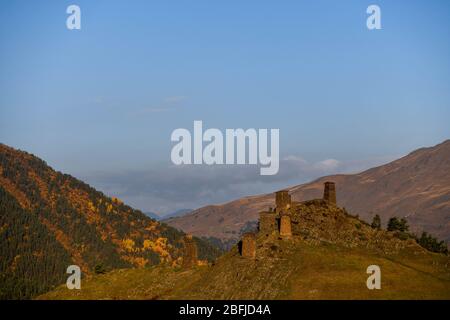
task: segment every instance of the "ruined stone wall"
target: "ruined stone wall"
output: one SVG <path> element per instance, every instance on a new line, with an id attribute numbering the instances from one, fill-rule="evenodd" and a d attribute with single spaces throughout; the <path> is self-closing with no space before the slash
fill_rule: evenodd
<path id="1" fill-rule="evenodd" d="M 283 212 L 287 210 L 291 207 L 291 197 L 288 192 L 287 190 L 284 190 L 276 192 L 276 209 L 277 213 Z"/>
<path id="2" fill-rule="evenodd" d="M 262 234 L 271 234 L 274 230 L 275 232 L 278 228 L 277 216 L 275 212 L 262 212 L 260 213 L 259 224 L 259 232 Z"/>
<path id="3" fill-rule="evenodd" d="M 329 203 L 329 204 L 333 204 L 336 205 L 336 196 L 335 183 L 333 182 L 325 182 L 324 187 L 324 192 L 323 199 Z"/>
<path id="4" fill-rule="evenodd" d="M 282 214 L 280 218 L 280 236 L 286 238 L 290 238 L 292 235 L 291 222 L 291 218 L 290 214 Z"/>
<path id="5" fill-rule="evenodd" d="M 184 238 L 184 242 L 185 248 L 184 246 L 183 265 L 182 263 L 183 268 L 190 268 L 196 266 L 198 261 L 197 247 L 195 242 L 190 234 L 186 234 Z"/>
<path id="6" fill-rule="evenodd" d="M 242 257 L 246 258 L 255 259 L 256 255 L 256 235 L 253 233 L 245 233 L 242 238 L 241 247 L 241 253 Z"/>

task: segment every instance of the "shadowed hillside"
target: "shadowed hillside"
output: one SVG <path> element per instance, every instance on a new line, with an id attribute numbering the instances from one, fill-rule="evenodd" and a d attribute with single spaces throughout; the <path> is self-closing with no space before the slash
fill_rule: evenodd
<path id="1" fill-rule="evenodd" d="M 183 233 L 149 218 L 141 212 L 126 205 L 116 198 L 108 197 L 69 175 L 56 172 L 43 161 L 32 155 L 0 144 L 0 299 L 11 298 L 29 298 L 65 281 L 67 267 L 72 264 L 79 265 L 85 275 L 92 274 L 94 269 L 103 270 L 131 267 L 146 267 L 159 264 L 178 265 Z M 219 254 L 218 250 L 200 239 L 196 239 L 201 259 L 211 259 Z"/>

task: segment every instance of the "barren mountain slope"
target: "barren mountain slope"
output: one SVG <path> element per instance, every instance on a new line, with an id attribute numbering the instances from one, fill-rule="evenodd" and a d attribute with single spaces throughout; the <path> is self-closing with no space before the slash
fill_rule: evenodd
<path id="1" fill-rule="evenodd" d="M 413 231 L 425 230 L 443 240 L 450 241 L 450 139 L 442 143 L 433 147 L 419 149 L 402 158 L 385 165 L 367 170 L 359 174 L 327 176 L 306 184 L 293 187 L 289 189 L 293 199 L 301 201 L 321 197 L 323 188 L 323 182 L 328 181 L 336 182 L 338 204 L 369 222 L 376 213 L 380 215 L 384 225 L 391 216 L 407 217 Z M 242 228 L 250 221 L 256 221 L 259 211 L 274 205 L 273 194 L 268 194 L 239 199 L 222 205 L 208 206 L 195 210 L 191 214 L 178 218 L 167 220 L 168 224 L 187 232 L 191 232 L 195 235 L 216 237 L 222 239 L 237 239 Z"/>

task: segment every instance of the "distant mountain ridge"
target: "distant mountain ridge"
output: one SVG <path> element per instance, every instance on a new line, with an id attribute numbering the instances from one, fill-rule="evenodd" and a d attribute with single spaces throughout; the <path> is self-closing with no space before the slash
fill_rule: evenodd
<path id="1" fill-rule="evenodd" d="M 69 175 L 54 171 L 45 162 L 31 154 L 0 144 L 0 299 L 19 298 L 29 298 L 48 290 L 54 286 L 65 281 L 67 266 L 74 264 L 80 266 L 84 274 L 92 274 L 97 266 L 107 270 L 117 268 L 150 266 L 163 262 L 170 265 L 176 265 L 180 261 L 183 233 L 173 228 L 149 218 L 140 211 L 127 206 L 120 199 L 108 197 L 81 181 Z M 213 258 L 220 253 L 217 249 L 200 239 L 195 239 L 199 248 L 199 255 L 201 259 Z"/>
<path id="2" fill-rule="evenodd" d="M 164 222 L 169 219 L 182 216 L 187 214 L 193 211 L 193 209 L 180 209 L 173 212 L 170 212 L 166 214 L 162 215 L 160 215 L 154 212 L 144 212 L 147 216 L 155 220 Z"/>
<path id="3" fill-rule="evenodd" d="M 358 174 L 338 175 L 327 176 L 308 183 L 288 188 L 294 200 L 301 201 L 321 197 L 322 193 L 323 183 L 328 180 L 336 182 L 338 204 L 367 221 L 371 221 L 375 214 L 379 214 L 384 225 L 391 216 L 406 217 L 414 231 L 426 231 L 443 240 L 450 242 L 450 139 L 433 147 L 419 149 L 399 159 L 387 164 L 367 170 Z M 223 240 L 238 239 L 240 232 L 248 222 L 257 220 L 259 211 L 274 206 L 273 193 L 242 198 L 222 205 L 211 205 L 196 210 L 185 216 L 168 220 L 167 224 L 198 236 L 213 237 Z"/>
<path id="4" fill-rule="evenodd" d="M 169 213 L 167 214 L 162 217 L 163 221 L 167 220 L 168 219 L 184 216 L 184 215 L 188 214 L 194 210 L 192 209 L 180 209 L 175 211 L 171 213 Z"/>
<path id="5" fill-rule="evenodd" d="M 161 220 L 161 217 L 157 214 L 153 212 L 145 212 L 143 213 L 152 219 L 157 220 L 157 221 Z"/>

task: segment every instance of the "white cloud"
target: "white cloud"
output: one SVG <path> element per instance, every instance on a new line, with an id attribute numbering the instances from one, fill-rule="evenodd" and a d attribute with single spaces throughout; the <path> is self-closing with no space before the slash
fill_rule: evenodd
<path id="1" fill-rule="evenodd" d="M 340 161 L 331 158 L 316 162 L 309 162 L 299 156 L 291 155 L 280 160 L 280 170 L 278 174 L 273 176 L 260 176 L 258 166 L 240 165 L 219 165 L 215 166 L 199 165 L 184 165 L 180 166 L 168 165 L 158 165 L 146 170 L 130 170 L 122 172 L 98 172 L 82 178 L 96 187 L 110 195 L 117 196 L 132 206 L 148 211 L 163 213 L 169 212 L 184 208 L 197 208 L 204 205 L 221 203 L 245 196 L 270 192 L 291 185 L 301 184 L 326 175 L 359 171 L 387 162 L 379 159 L 368 159 L 360 161 Z"/>
<path id="2" fill-rule="evenodd" d="M 337 169 L 341 164 L 341 162 L 335 159 L 327 159 L 316 163 L 314 166 L 317 169 L 326 171 L 333 170 Z"/>

